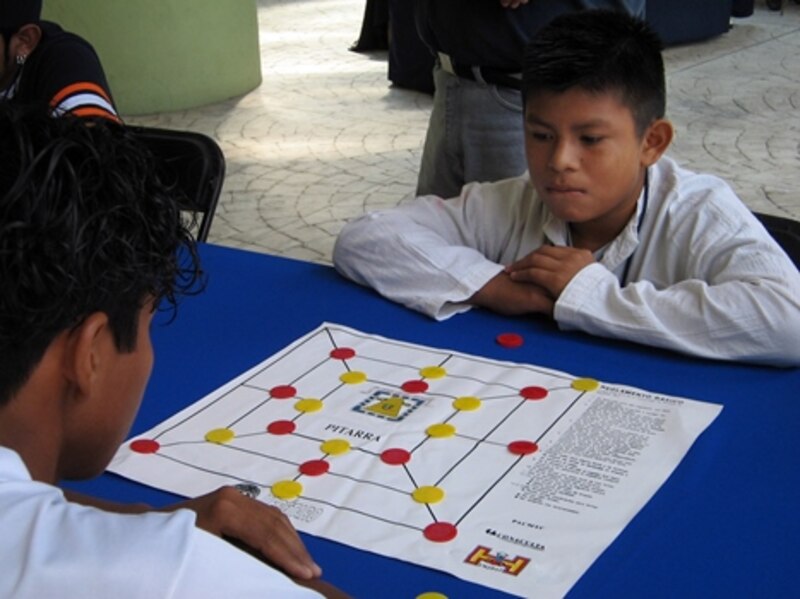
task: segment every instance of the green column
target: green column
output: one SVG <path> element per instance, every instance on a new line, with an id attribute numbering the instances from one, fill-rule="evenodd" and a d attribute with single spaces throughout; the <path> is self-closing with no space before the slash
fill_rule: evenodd
<path id="1" fill-rule="evenodd" d="M 123 116 L 180 110 L 220 101 L 246 93 L 261 84 L 260 55 L 256 0 L 44 0 L 43 18 L 59 23 L 63 27 L 86 38 L 98 51 L 119 111 Z"/>

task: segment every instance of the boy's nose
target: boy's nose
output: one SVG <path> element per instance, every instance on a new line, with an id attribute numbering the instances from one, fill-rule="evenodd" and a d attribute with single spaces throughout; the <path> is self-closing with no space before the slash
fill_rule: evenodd
<path id="1" fill-rule="evenodd" d="M 558 172 L 575 167 L 576 154 L 573 145 L 567 140 L 558 140 L 553 145 L 548 166 L 553 170 Z"/>

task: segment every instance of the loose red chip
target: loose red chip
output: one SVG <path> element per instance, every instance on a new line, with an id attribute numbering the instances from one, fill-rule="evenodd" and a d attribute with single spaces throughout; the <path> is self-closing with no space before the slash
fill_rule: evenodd
<path id="1" fill-rule="evenodd" d="M 497 336 L 496 340 L 499 345 L 509 348 L 513 348 L 520 347 L 524 341 L 522 336 L 516 333 L 502 333 Z"/>

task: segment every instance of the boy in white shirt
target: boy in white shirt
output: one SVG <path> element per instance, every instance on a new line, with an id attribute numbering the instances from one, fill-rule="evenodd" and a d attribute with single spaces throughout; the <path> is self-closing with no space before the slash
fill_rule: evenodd
<path id="1" fill-rule="evenodd" d="M 0 597 L 28 598 L 143 597 L 255 597 L 308 598 L 321 596 L 219 537 L 231 538 L 304 583 L 341 596 L 318 579 L 321 573 L 285 515 L 228 487 L 162 511 L 81 498 L 82 504 L 68 500 L 56 485 L 60 480 L 90 477 L 101 473 L 126 435 L 138 409 L 154 361 L 148 328 L 157 305 L 175 306 L 176 296 L 193 289 L 200 275 L 193 239 L 182 222 L 175 199 L 156 181 L 153 162 L 125 129 L 105 119 L 50 118 L 44 110 L 21 111 L 0 103 L 0 387 L 0 563 Z"/>
<path id="2" fill-rule="evenodd" d="M 455 199 L 422 196 L 391 210 L 365 215 L 344 227 L 334 249 L 334 264 L 342 274 L 412 308 L 439 319 L 479 306 L 510 315 L 541 313 L 552 316 L 562 328 L 635 341 L 706 357 L 782 365 L 800 365 L 800 272 L 730 188 L 718 178 L 685 171 L 664 155 L 674 133 L 665 117 L 665 83 L 660 41 L 644 22 L 620 12 L 584 11 L 559 17 L 539 33 L 526 50 L 523 78 L 528 174 L 494 183 L 469 183 Z"/>

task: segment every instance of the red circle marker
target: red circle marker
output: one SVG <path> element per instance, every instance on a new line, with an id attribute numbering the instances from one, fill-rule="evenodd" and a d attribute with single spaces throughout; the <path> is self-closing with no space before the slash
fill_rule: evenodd
<path id="1" fill-rule="evenodd" d="M 149 439 L 140 439 L 134 441 L 130 443 L 129 448 L 133 451 L 138 453 L 147 454 L 156 453 L 160 449 L 160 445 L 157 441 Z"/>
<path id="2" fill-rule="evenodd" d="M 381 453 L 380 457 L 383 462 L 390 465 L 402 465 L 408 463 L 411 458 L 411 454 L 407 450 L 399 448 L 392 448 L 386 450 Z"/>
<path id="3" fill-rule="evenodd" d="M 520 394 L 524 399 L 531 400 L 540 400 L 545 398 L 548 394 L 548 390 L 542 387 L 534 386 L 530 386 L 524 388 L 520 390 Z"/>
<path id="4" fill-rule="evenodd" d="M 450 523 L 444 522 L 437 522 L 426 526 L 423 532 L 426 539 L 435 542 L 446 542 L 455 538 L 458 532 L 456 526 Z"/>
<path id="5" fill-rule="evenodd" d="M 266 428 L 267 432 L 276 435 L 284 435 L 293 433 L 296 428 L 296 426 L 294 422 L 286 420 L 277 420 L 277 421 L 270 422 Z"/>
<path id="6" fill-rule="evenodd" d="M 300 465 L 299 469 L 301 473 L 310 476 L 319 476 L 328 472 L 330 466 L 328 462 L 324 460 L 309 460 Z"/>
<path id="7" fill-rule="evenodd" d="M 499 334 L 496 338 L 497 343 L 502 346 L 508 348 L 514 348 L 522 346 L 524 342 L 524 340 L 522 336 L 516 333 L 507 333 Z"/>
<path id="8" fill-rule="evenodd" d="M 534 453 L 538 450 L 538 446 L 535 442 L 520 440 L 509 443 L 507 447 L 510 453 L 517 455 L 529 455 Z"/>
<path id="9" fill-rule="evenodd" d="M 329 354 L 332 359 L 345 360 L 353 358 L 357 353 L 351 348 L 343 347 L 333 349 Z"/>
<path id="10" fill-rule="evenodd" d="M 425 381 L 419 380 L 410 380 L 402 384 L 401 387 L 403 390 L 409 393 L 420 393 L 424 392 L 428 390 L 429 386 Z"/>
<path id="11" fill-rule="evenodd" d="M 280 385 L 272 388 L 269 392 L 271 397 L 277 399 L 286 399 L 295 397 L 297 393 L 295 388 L 290 385 Z"/>

